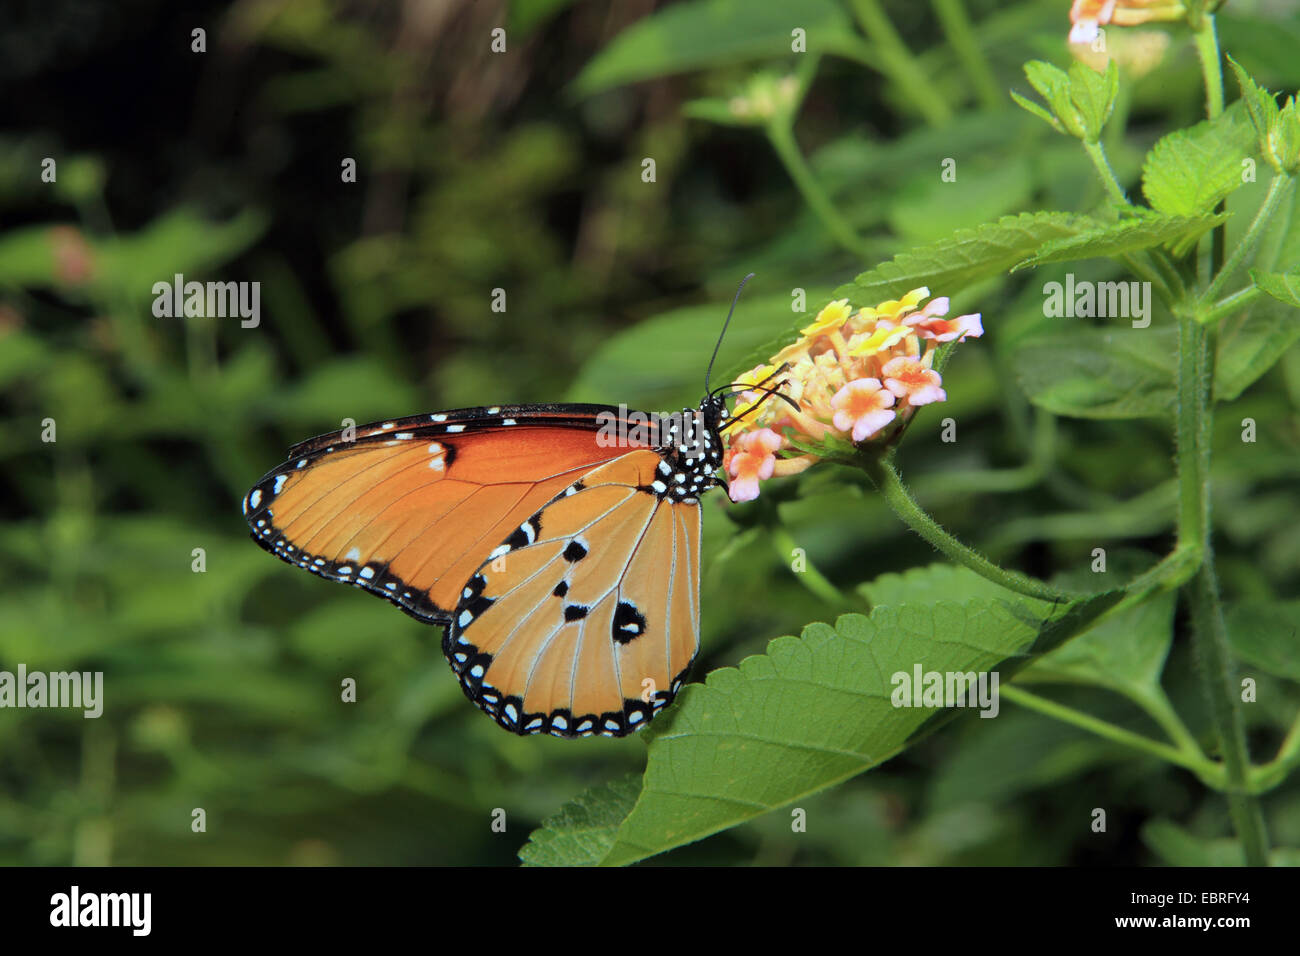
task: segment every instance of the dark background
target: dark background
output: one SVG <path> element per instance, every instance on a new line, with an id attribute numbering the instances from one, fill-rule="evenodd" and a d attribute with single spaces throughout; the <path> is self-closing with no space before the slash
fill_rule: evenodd
<path id="1" fill-rule="evenodd" d="M 439 634 L 381 603 L 282 566 L 246 539 L 239 498 L 295 441 L 336 427 L 441 408 L 519 401 L 597 401 L 659 409 L 697 400 L 709 349 L 739 277 L 756 270 L 721 360 L 728 364 L 791 323 L 791 289 L 805 288 L 813 311 L 836 285 L 913 244 L 1023 208 L 1089 209 L 1102 195 L 1079 147 L 1003 101 L 979 102 L 927 3 L 884 4 L 952 111 L 942 122 L 926 121 L 896 86 L 849 59 L 823 58 L 796 128 L 802 150 L 862 245 L 846 252 L 806 208 L 781 162 L 757 131 L 689 118 L 688 100 L 731 96 L 759 68 L 787 72 L 795 61 L 723 55 L 701 68 L 583 94 L 573 81 L 612 39 L 660 4 L 405 2 L 8 2 L 0 16 L 0 544 L 0 668 L 104 670 L 106 712 L 0 711 L 0 861 L 10 864 L 510 864 L 532 828 L 582 790 L 643 766 L 641 741 L 513 739 L 467 704 L 438 652 Z M 1179 861 L 1143 824 L 1174 820 L 1200 848 L 1229 833 L 1221 801 L 1178 770 L 1006 704 L 1000 721 L 960 720 L 901 758 L 804 804 L 818 825 L 795 838 L 779 813 L 662 858 L 677 863 L 1126 864 Z M 901 462 L 922 501 L 954 532 L 1003 563 L 1043 576 L 1082 563 L 1097 545 L 1138 566 L 1167 550 L 1173 518 L 1169 429 L 1157 421 L 1057 421 L 1029 407 L 1009 368 L 1017 337 L 1041 325 L 1041 271 L 965 289 L 956 309 L 983 312 L 987 337 L 965 347 L 944 376 L 962 440 L 941 446 L 936 415 L 917 419 Z M 828 467 L 770 488 L 750 507 L 708 502 L 700 676 L 810 622 L 865 608 L 860 582 L 934 560 L 853 475 Z M 1295 596 L 1300 578 L 1295 469 L 1255 476 L 1220 456 L 1220 567 L 1228 600 Z M 1201 111 L 1200 75 L 1185 36 L 1174 32 L 1156 75 L 1137 82 L 1110 147 L 1122 179 L 1133 184 L 1145 148 Z M 968 7 L 997 86 L 1028 91 L 1019 64 L 1033 56 L 1067 64 L 1068 2 L 975 3 Z M 1272 89 L 1299 85 L 1294 2 L 1240 2 L 1223 14 L 1223 44 Z M 262 323 L 154 318 L 150 287 L 173 276 L 261 281 Z M 1300 366 L 1293 351 L 1220 419 L 1226 449 L 1243 414 L 1265 421 L 1283 457 L 1299 450 Z M 1209 734 L 1180 625 L 1165 684 L 1199 737 Z M 1300 791 L 1289 784 L 1266 801 L 1276 844 L 1300 844 Z M 1122 697 L 1065 688 L 1059 698 L 1140 728 L 1144 718 Z M 1268 753 L 1295 692 L 1278 683 L 1273 703 L 1254 710 L 1253 742 Z M 840 592 L 833 601 L 789 573 L 791 539 Z M 975 173 L 954 203 L 934 172 L 945 155 Z M 1055 437 L 1041 468 L 1012 480 L 1045 436 Z M 1109 832 L 1092 835 L 1083 822 L 1093 806 L 1109 807 Z M 338 702 L 341 678 L 357 678 L 359 702 Z M 507 27 L 508 53 L 490 52 L 489 30 Z M 339 182 L 342 158 L 357 159 L 358 182 Z M 58 159 L 57 183 L 40 182 L 42 158 Z M 207 29 L 207 53 L 190 51 L 192 28 Z M 207 833 L 190 832 L 193 808 L 207 810 Z M 641 181 L 643 157 L 656 158 L 657 182 Z M 57 421 L 57 443 L 39 440 L 44 418 Z M 506 834 L 489 829 L 496 807 L 508 811 Z M 507 313 L 488 308 L 496 287 L 507 290 Z M 202 547 L 207 571 L 191 572 L 192 549 Z"/>

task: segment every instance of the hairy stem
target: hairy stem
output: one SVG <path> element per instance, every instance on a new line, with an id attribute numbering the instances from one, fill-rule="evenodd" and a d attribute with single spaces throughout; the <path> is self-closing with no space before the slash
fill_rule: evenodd
<path id="1" fill-rule="evenodd" d="M 1277 174 L 1272 180 L 1264 200 L 1246 232 L 1235 245 L 1231 255 L 1216 273 L 1201 298 L 1202 303 L 1211 302 L 1220 295 L 1225 285 L 1235 272 L 1252 254 L 1257 244 L 1284 200 L 1293 177 L 1285 174 Z"/>
<path id="2" fill-rule="evenodd" d="M 955 562 L 969 568 L 989 580 L 1018 593 L 1045 601 L 1074 602 L 1079 596 L 1061 591 L 1033 578 L 998 566 L 961 542 L 945 530 L 921 508 L 903 484 L 892 464 L 865 453 L 860 458 L 861 465 L 895 513 L 916 533 Z"/>
<path id="3" fill-rule="evenodd" d="M 1230 814 L 1248 865 L 1267 865 L 1267 838 L 1258 802 L 1251 794 L 1248 780 L 1249 764 L 1242 716 L 1229 651 L 1213 558 L 1210 515 L 1210 461 L 1212 364 L 1206 327 L 1186 318 L 1180 321 L 1180 338 L 1177 431 L 1177 451 L 1179 486 L 1178 547 L 1200 555 L 1200 566 L 1188 588 L 1195 650 L 1224 765 Z"/>

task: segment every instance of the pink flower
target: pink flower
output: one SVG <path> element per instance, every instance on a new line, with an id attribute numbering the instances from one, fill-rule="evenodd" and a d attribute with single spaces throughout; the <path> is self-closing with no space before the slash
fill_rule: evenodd
<path id="1" fill-rule="evenodd" d="M 733 502 L 749 501 L 757 498 L 759 491 L 759 481 L 771 478 L 776 463 L 775 452 L 782 448 L 783 438 L 770 428 L 762 428 L 736 436 L 725 466 L 731 478 L 728 489 L 729 496 Z"/>
<path id="2" fill-rule="evenodd" d="M 886 363 L 882 370 L 885 387 L 895 396 L 906 399 L 911 406 L 915 407 L 939 401 L 946 401 L 946 392 L 940 387 L 942 383 L 940 375 L 921 361 L 906 357 L 897 357 Z"/>
<path id="3" fill-rule="evenodd" d="M 913 328 L 921 338 L 938 342 L 961 341 L 967 336 L 980 337 L 983 332 L 980 313 L 960 316 L 950 319 L 944 319 L 949 307 L 949 298 L 941 297 L 930 302 L 919 312 L 911 314 L 905 318 L 903 324 Z"/>
<path id="4" fill-rule="evenodd" d="M 831 400 L 831 405 L 835 410 L 832 423 L 840 432 L 851 432 L 853 442 L 860 442 L 877 433 L 895 419 L 896 413 L 887 409 L 895 404 L 895 396 L 882 388 L 880 380 L 875 378 L 864 378 L 849 382 L 837 391 Z"/>

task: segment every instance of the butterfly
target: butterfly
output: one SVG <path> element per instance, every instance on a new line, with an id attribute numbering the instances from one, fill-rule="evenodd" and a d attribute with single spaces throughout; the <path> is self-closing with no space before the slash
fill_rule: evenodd
<path id="1" fill-rule="evenodd" d="M 541 404 L 476 407 L 388 420 L 320 436 L 291 447 L 285 462 L 258 480 L 242 501 L 252 538 L 269 553 L 312 573 L 381 596 L 421 621 L 445 627 L 442 649 L 466 696 L 504 728 L 518 734 L 621 737 L 642 727 L 674 700 L 699 650 L 701 495 L 719 484 L 728 416 L 725 389 L 707 389 L 716 346 L 699 406 L 662 418 L 594 404 Z"/>

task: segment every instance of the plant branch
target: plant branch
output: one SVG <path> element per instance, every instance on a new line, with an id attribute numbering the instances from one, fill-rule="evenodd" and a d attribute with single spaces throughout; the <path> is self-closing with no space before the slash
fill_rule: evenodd
<path id="1" fill-rule="evenodd" d="M 1229 810 L 1248 865 L 1268 865 L 1267 837 L 1258 801 L 1250 794 L 1248 753 L 1214 567 L 1210 514 L 1210 467 L 1211 410 L 1209 397 L 1213 371 L 1207 328 L 1195 321 L 1184 317 L 1180 321 L 1178 380 L 1177 449 L 1179 491 L 1178 548 L 1200 556 L 1200 565 L 1189 589 L 1194 646 L 1224 765 Z"/>
<path id="2" fill-rule="evenodd" d="M 1003 107 L 1003 93 L 990 67 L 982 47 L 976 38 L 974 30 L 962 0 L 932 0 L 932 5 L 948 40 L 962 65 L 963 69 L 973 85 L 980 103 L 984 109 L 995 113 Z"/>
<path id="3" fill-rule="evenodd" d="M 806 162 L 799 149 L 790 126 L 782 122 L 772 122 L 765 127 L 768 138 L 783 165 L 810 209 L 821 221 L 829 233 L 843 248 L 859 257 L 867 257 L 867 252 L 861 239 L 852 226 L 842 217 Z"/>
<path id="4" fill-rule="evenodd" d="M 917 112 L 932 126 L 943 126 L 952 120 L 952 111 L 946 100 L 932 84 L 926 72 L 907 48 L 878 0 L 852 0 L 851 6 L 865 34 L 875 44 L 878 60 L 871 65 L 883 73 L 900 88 Z"/>
<path id="5" fill-rule="evenodd" d="M 1083 146 L 1094 166 L 1108 194 L 1114 201 L 1123 206 L 1129 206 L 1130 202 L 1119 181 L 1107 157 L 1104 146 L 1099 142 L 1082 141 Z"/>
<path id="6" fill-rule="evenodd" d="M 907 490 L 892 464 L 865 452 L 858 459 L 860 465 L 901 520 L 921 537 L 952 560 L 974 571 L 989 580 L 1015 592 L 1044 601 L 1073 603 L 1080 596 L 1062 591 L 1020 573 L 1002 568 L 961 542 L 945 530 L 924 511 Z"/>
<path id="7" fill-rule="evenodd" d="M 1279 172 L 1272 180 L 1265 198 L 1245 234 L 1235 245 L 1231 255 L 1217 273 L 1201 297 L 1201 303 L 1207 303 L 1218 297 L 1229 279 L 1251 254 L 1286 196 L 1293 177 Z"/>
<path id="8" fill-rule="evenodd" d="M 1028 709 L 1080 728 L 1108 740 L 1155 757 L 1193 772 L 1209 786 L 1216 787 L 1217 769 L 1212 761 L 1133 732 L 1075 709 L 1040 696 L 1015 685 L 1007 685 L 999 688 L 1000 696 Z"/>

